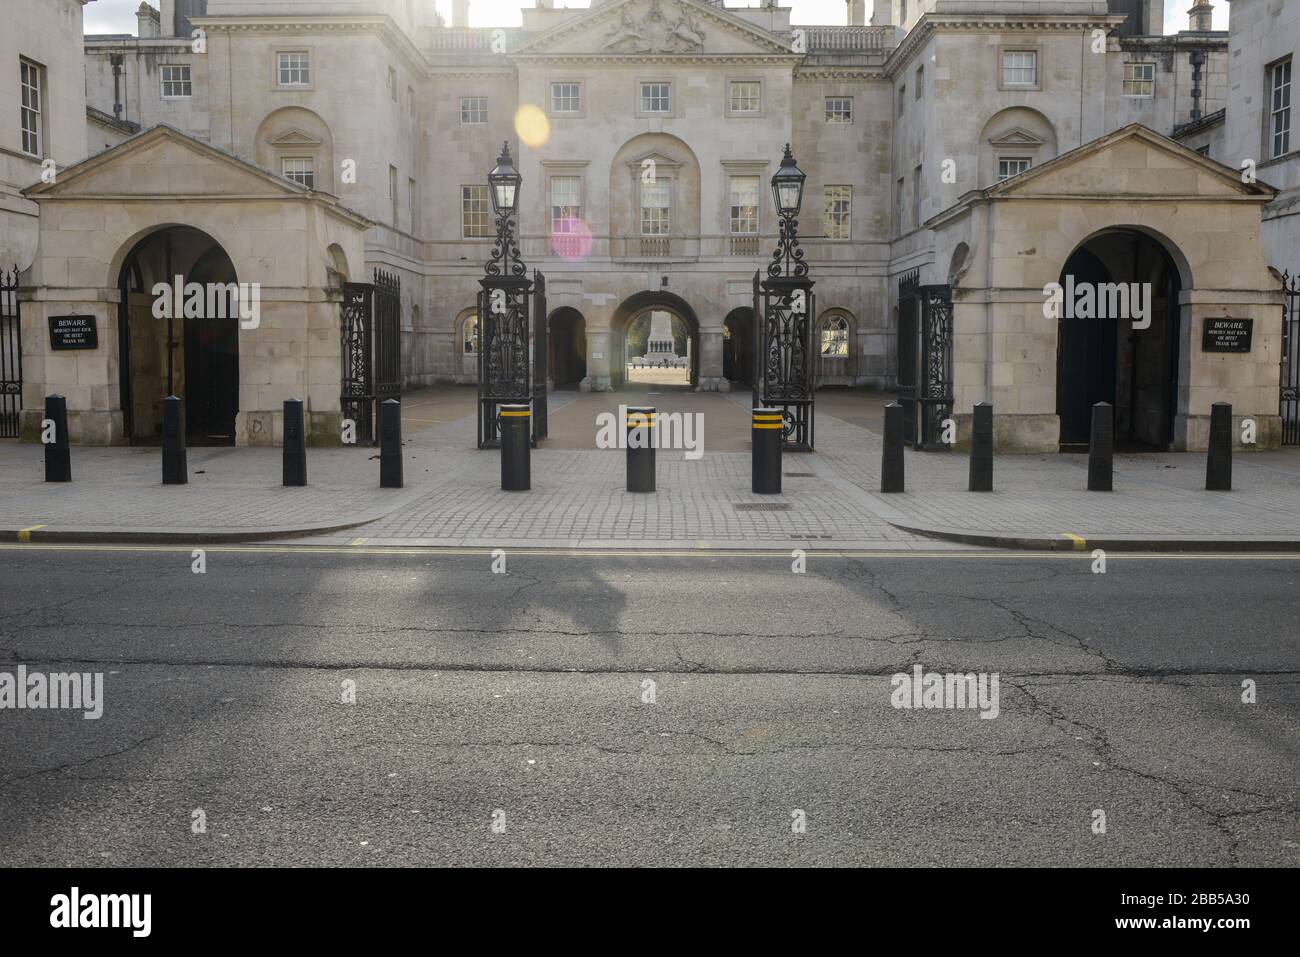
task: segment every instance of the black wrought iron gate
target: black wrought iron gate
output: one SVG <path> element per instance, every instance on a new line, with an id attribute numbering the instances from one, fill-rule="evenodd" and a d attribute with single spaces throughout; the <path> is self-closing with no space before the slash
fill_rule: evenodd
<path id="1" fill-rule="evenodd" d="M 547 389 L 549 374 L 548 323 L 545 284 L 545 276 L 539 271 L 534 271 L 534 280 L 532 313 L 534 317 L 533 344 L 533 395 L 532 440 L 534 445 L 548 435 L 547 414 Z"/>
<path id="2" fill-rule="evenodd" d="M 1282 444 L 1287 445 L 1300 445 L 1300 273 L 1295 276 L 1284 275 L 1283 282 L 1284 305 L 1283 312 L 1280 405 L 1280 414 L 1282 422 Z"/>
<path id="3" fill-rule="evenodd" d="M 948 449 L 942 440 L 943 422 L 953 414 L 952 340 L 953 332 L 950 286 L 944 285 L 921 285 L 917 269 L 901 277 L 899 286 L 898 371 L 898 399 L 904 410 L 904 430 L 908 443 L 918 450 Z"/>
<path id="4" fill-rule="evenodd" d="M 753 407 L 780 408 L 783 417 L 782 447 L 789 451 L 812 451 L 814 447 L 814 398 L 812 318 L 815 314 L 815 298 L 806 271 L 797 276 L 774 275 L 760 282 L 758 271 L 753 277 L 753 312 L 758 325 L 752 397 Z"/>
<path id="5" fill-rule="evenodd" d="M 378 407 L 383 400 L 400 397 L 401 378 L 400 278 L 376 268 L 373 283 L 345 283 L 341 325 L 343 363 L 341 405 L 344 419 L 355 422 L 357 444 L 376 444 Z"/>
<path id="6" fill-rule="evenodd" d="M 10 274 L 0 269 L 0 438 L 16 438 L 19 434 L 22 393 L 21 330 L 18 296 L 18 272 L 16 268 Z"/>

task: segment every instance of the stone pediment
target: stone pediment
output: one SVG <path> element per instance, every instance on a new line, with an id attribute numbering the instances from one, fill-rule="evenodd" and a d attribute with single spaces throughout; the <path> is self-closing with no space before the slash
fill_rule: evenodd
<path id="1" fill-rule="evenodd" d="M 278 149 L 291 148 L 313 148 L 321 145 L 322 141 L 319 137 L 313 136 L 300 130 L 294 129 L 281 134 L 270 141 L 270 145 Z"/>
<path id="2" fill-rule="evenodd" d="M 988 139 L 990 144 L 998 148 L 1011 148 L 1036 149 L 1044 144 L 1044 140 L 1030 131 L 1021 127 L 1015 127 Z"/>
<path id="3" fill-rule="evenodd" d="M 594 8 L 585 15 L 565 22 L 540 34 L 513 52 L 516 56 L 541 57 L 647 57 L 709 55 L 765 56 L 792 55 L 790 49 L 776 37 L 721 9 L 693 0 L 611 0 Z"/>

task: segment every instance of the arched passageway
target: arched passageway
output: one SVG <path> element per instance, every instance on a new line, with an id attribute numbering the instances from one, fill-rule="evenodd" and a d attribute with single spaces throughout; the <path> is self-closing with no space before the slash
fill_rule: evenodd
<path id="1" fill-rule="evenodd" d="M 724 320 L 723 339 L 723 375 L 728 381 L 752 387 L 754 382 L 755 344 L 756 334 L 753 309 L 749 307 L 740 307 L 731 311 Z"/>
<path id="2" fill-rule="evenodd" d="M 611 387 L 617 389 L 626 384 L 629 360 L 635 355 L 644 355 L 644 352 L 633 352 L 633 346 L 641 348 L 642 325 L 644 328 L 644 341 L 648 342 L 653 313 L 666 313 L 673 321 L 672 326 L 679 331 L 682 342 L 676 344 L 677 349 L 685 347 L 688 360 L 686 367 L 688 374 L 686 384 L 693 388 L 699 380 L 700 344 L 700 324 L 695 312 L 686 301 L 672 293 L 648 291 L 632 295 L 616 309 L 611 320 L 611 346 L 610 365 Z"/>
<path id="3" fill-rule="evenodd" d="M 585 318 L 579 311 L 570 307 L 562 307 L 555 310 L 549 318 L 548 343 L 548 372 L 552 388 L 576 387 L 587 375 L 587 343 Z"/>

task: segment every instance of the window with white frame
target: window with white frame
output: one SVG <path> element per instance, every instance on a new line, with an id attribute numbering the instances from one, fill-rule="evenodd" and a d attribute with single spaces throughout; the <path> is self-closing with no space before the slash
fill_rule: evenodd
<path id="1" fill-rule="evenodd" d="M 580 84 L 576 82 L 552 82 L 551 87 L 551 112 L 557 114 L 575 114 L 581 112 L 581 97 Z"/>
<path id="2" fill-rule="evenodd" d="M 278 81 L 280 86 L 307 86 L 311 83 L 310 54 L 305 51 L 295 51 L 293 52 L 279 52 L 278 57 Z"/>
<path id="3" fill-rule="evenodd" d="M 580 176 L 552 176 L 550 183 L 551 191 L 551 228 L 553 234 L 563 234 L 575 232 L 581 215 L 580 202 Z"/>
<path id="4" fill-rule="evenodd" d="M 162 65 L 160 69 L 161 85 L 161 94 L 164 99 L 188 98 L 192 96 L 192 77 L 190 65 Z"/>
<path id="5" fill-rule="evenodd" d="M 35 156 L 41 156 L 42 121 L 42 68 L 36 64 L 26 60 L 20 60 L 21 104 L 20 110 L 21 124 L 21 143 L 24 153 Z"/>
<path id="6" fill-rule="evenodd" d="M 822 327 L 821 344 L 820 354 L 825 357 L 848 357 L 848 343 L 849 325 L 847 320 L 844 316 L 832 315 L 825 320 Z"/>
<path id="7" fill-rule="evenodd" d="M 460 98 L 461 125 L 479 125 L 487 123 L 487 97 L 474 96 Z"/>
<path id="8" fill-rule="evenodd" d="M 732 235 L 755 235 L 758 231 L 758 216 L 759 198 L 761 190 L 759 177 L 750 175 L 739 175 L 730 177 L 729 198 L 729 227 Z"/>
<path id="9" fill-rule="evenodd" d="M 825 123 L 847 124 L 852 122 L 853 108 L 853 97 L 825 97 Z"/>
<path id="10" fill-rule="evenodd" d="M 641 193 L 641 236 L 667 236 L 669 232 L 670 218 L 670 183 L 664 179 L 657 179 L 652 182 L 642 182 L 640 187 Z"/>
<path id="11" fill-rule="evenodd" d="M 1154 96 L 1155 80 L 1155 63 L 1133 62 L 1135 63 L 1124 63 L 1123 95 L 1131 97 L 1138 97 L 1149 98 Z"/>
<path id="12" fill-rule="evenodd" d="M 761 89 L 759 81 L 730 81 L 729 86 L 729 111 L 734 114 L 756 114 L 760 112 L 761 102 Z"/>
<path id="13" fill-rule="evenodd" d="M 846 240 L 851 238 L 852 187 L 847 185 L 829 185 L 824 188 L 823 216 L 825 232 L 827 239 Z"/>
<path id="14" fill-rule="evenodd" d="M 998 157 L 998 181 L 1002 181 L 1025 171 L 1031 167 L 1031 160 L 1027 157 Z"/>
<path id="15" fill-rule="evenodd" d="M 640 112 L 645 113 L 652 113 L 665 114 L 670 112 L 671 104 L 671 91 L 670 84 L 666 82 L 642 82 L 640 86 Z"/>
<path id="16" fill-rule="evenodd" d="M 490 236 L 490 200 L 487 185 L 462 186 L 462 238 L 480 238 Z"/>
<path id="17" fill-rule="evenodd" d="M 1291 87 L 1292 59 L 1288 58 L 1273 65 L 1269 70 L 1269 158 L 1282 156 L 1290 151 L 1291 111 Z"/>
<path id="18" fill-rule="evenodd" d="M 1002 81 L 1004 86 L 1013 87 L 1031 87 L 1037 85 L 1037 51 L 1004 51 L 1002 55 Z"/>
<path id="19" fill-rule="evenodd" d="M 283 177 L 308 188 L 314 189 L 314 163 L 312 157 L 282 157 L 281 164 Z"/>

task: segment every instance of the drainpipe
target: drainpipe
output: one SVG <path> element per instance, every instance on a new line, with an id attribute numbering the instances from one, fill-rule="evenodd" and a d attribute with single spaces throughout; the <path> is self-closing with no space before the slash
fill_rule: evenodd
<path id="1" fill-rule="evenodd" d="M 114 82 L 114 102 L 113 111 L 116 119 L 121 120 L 123 108 L 121 101 L 120 90 L 121 79 L 123 71 L 124 56 L 120 53 L 112 53 L 110 57 Z"/>
<path id="2" fill-rule="evenodd" d="M 1196 122 L 1202 118 L 1201 101 L 1201 94 L 1202 66 L 1205 60 L 1204 50 L 1198 48 L 1191 51 L 1190 60 L 1192 68 L 1192 87 L 1191 94 L 1192 98 L 1191 121 Z"/>

